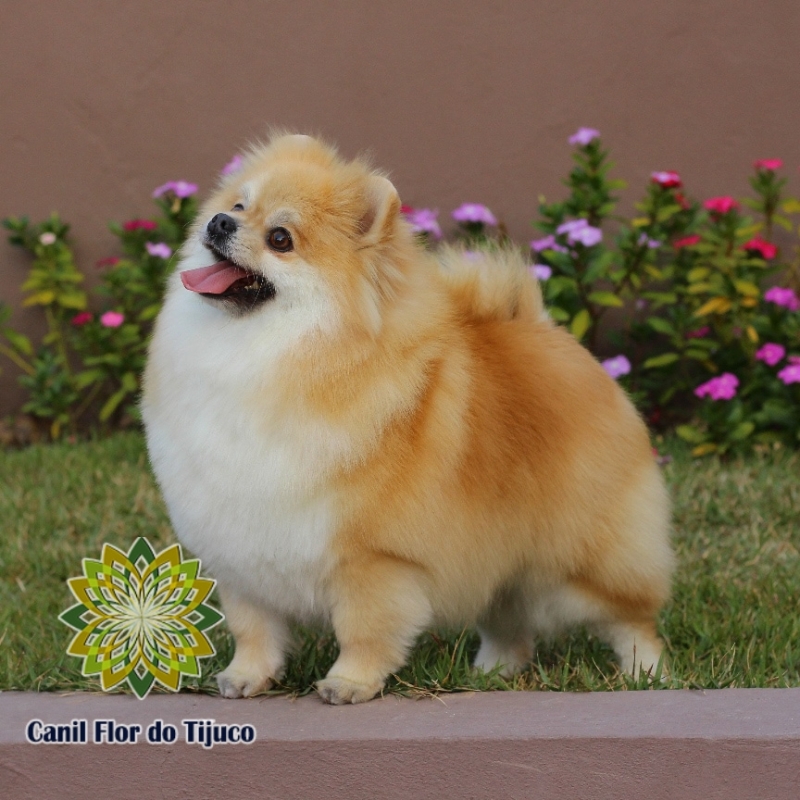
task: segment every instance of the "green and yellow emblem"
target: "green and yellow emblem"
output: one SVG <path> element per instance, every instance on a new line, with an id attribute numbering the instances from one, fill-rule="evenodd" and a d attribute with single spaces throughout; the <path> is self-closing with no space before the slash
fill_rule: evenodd
<path id="1" fill-rule="evenodd" d="M 127 553 L 104 543 L 100 560 L 83 558 L 83 576 L 69 579 L 67 584 L 78 602 L 60 615 L 59 619 L 77 632 L 67 649 L 67 653 L 84 659 L 82 675 L 100 675 L 102 689 L 107 692 L 126 681 L 138 698 L 143 699 L 156 681 L 170 691 L 179 691 L 182 675 L 200 676 L 200 659 L 214 655 L 215 651 L 205 632 L 223 620 L 223 614 L 204 603 L 214 589 L 215 581 L 200 577 L 200 561 L 196 559 L 183 560 L 180 545 L 173 545 L 156 554 L 146 538 L 138 538 Z"/>

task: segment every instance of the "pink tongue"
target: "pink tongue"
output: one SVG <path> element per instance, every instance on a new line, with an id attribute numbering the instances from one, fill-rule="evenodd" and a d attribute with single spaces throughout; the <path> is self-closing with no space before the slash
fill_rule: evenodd
<path id="1" fill-rule="evenodd" d="M 183 271 L 179 274 L 185 288 L 191 291 L 206 294 L 221 294 L 228 290 L 236 281 L 248 277 L 248 272 L 228 261 L 221 261 L 211 266 Z"/>

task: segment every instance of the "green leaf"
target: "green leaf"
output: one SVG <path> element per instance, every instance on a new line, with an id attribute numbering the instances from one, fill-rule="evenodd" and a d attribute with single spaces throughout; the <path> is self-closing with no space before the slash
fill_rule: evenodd
<path id="1" fill-rule="evenodd" d="M 78 310 L 82 310 L 86 308 L 86 298 L 85 294 L 76 292 L 77 293 L 65 293 L 58 295 L 57 300 L 58 303 L 61 307 Z"/>
<path id="2" fill-rule="evenodd" d="M 126 372 L 122 377 L 121 384 L 122 388 L 129 392 L 135 392 L 138 388 L 138 381 L 135 374 L 131 372 Z"/>
<path id="3" fill-rule="evenodd" d="M 755 428 L 754 423 L 747 421 L 741 423 L 729 434 L 729 439 L 733 441 L 739 441 L 745 439 L 752 433 Z"/>
<path id="4" fill-rule="evenodd" d="M 622 307 L 624 304 L 622 300 L 612 292 L 608 291 L 596 291 L 588 294 L 588 300 L 599 305 L 613 307 Z"/>
<path id="5" fill-rule="evenodd" d="M 610 251 L 604 251 L 592 261 L 585 273 L 584 278 L 584 283 L 592 283 L 605 275 L 608 269 L 614 263 L 614 253 Z"/>
<path id="6" fill-rule="evenodd" d="M 2 332 L 11 345 L 18 351 L 28 356 L 33 356 L 33 348 L 29 338 L 26 336 L 14 330 L 6 328 Z"/>
<path id="7" fill-rule="evenodd" d="M 676 427 L 676 434 L 682 439 L 693 444 L 698 444 L 703 442 L 705 438 L 705 435 L 695 427 L 690 425 L 680 425 Z"/>
<path id="8" fill-rule="evenodd" d="M 75 376 L 75 387 L 80 390 L 85 388 L 96 381 L 104 379 L 105 375 L 105 371 L 98 369 L 91 370 L 86 370 L 79 373 Z"/>
<path id="9" fill-rule="evenodd" d="M 591 324 L 591 318 L 587 309 L 583 309 L 574 316 L 570 325 L 570 331 L 579 342 L 588 330 Z"/>
<path id="10" fill-rule="evenodd" d="M 676 332 L 673 326 L 668 320 L 657 317 L 649 317 L 646 323 L 654 330 L 660 333 L 670 336 L 675 335 Z"/>
<path id="11" fill-rule="evenodd" d="M 671 353 L 667 353 L 647 359 L 643 364 L 644 368 L 656 368 L 666 366 L 679 360 L 679 354 L 672 352 Z"/>
<path id="12" fill-rule="evenodd" d="M 793 198 L 785 200 L 781 207 L 784 212 L 789 214 L 796 213 L 800 213 L 800 200 Z"/>
<path id="13" fill-rule="evenodd" d="M 128 393 L 127 389 L 121 388 L 111 396 L 103 406 L 99 413 L 99 419 L 102 421 L 107 421 Z"/>
<path id="14" fill-rule="evenodd" d="M 567 322 L 570 317 L 568 312 L 557 306 L 552 306 L 548 308 L 548 312 L 552 319 L 556 320 L 558 322 Z"/>
<path id="15" fill-rule="evenodd" d="M 22 304 L 25 307 L 33 305 L 49 305 L 55 298 L 55 293 L 51 290 L 44 290 L 31 295 L 24 300 Z"/>
<path id="16" fill-rule="evenodd" d="M 693 282 L 699 281 L 704 279 L 710 274 L 711 270 L 706 267 L 696 267 L 689 271 L 687 275 L 688 281 Z"/>

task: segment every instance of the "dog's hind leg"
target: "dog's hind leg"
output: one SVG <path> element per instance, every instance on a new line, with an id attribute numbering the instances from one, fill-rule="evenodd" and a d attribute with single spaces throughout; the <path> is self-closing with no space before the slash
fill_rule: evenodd
<path id="1" fill-rule="evenodd" d="M 529 616 L 529 603 L 520 587 L 502 589 L 493 601 L 487 612 L 477 625 L 481 640 L 481 645 L 475 659 L 474 666 L 487 672 L 501 666 L 500 676 L 508 677 L 525 668 L 533 658 L 534 650 L 533 634 Z"/>

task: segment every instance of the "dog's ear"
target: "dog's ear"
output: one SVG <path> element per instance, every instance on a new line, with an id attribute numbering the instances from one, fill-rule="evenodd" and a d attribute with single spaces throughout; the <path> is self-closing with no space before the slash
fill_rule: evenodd
<path id="1" fill-rule="evenodd" d="M 366 190 L 366 209 L 359 222 L 359 229 L 365 246 L 370 246 L 378 244 L 390 238 L 395 226 L 401 205 L 397 191 L 391 182 L 385 177 L 378 175 L 371 175 L 368 180 Z"/>

